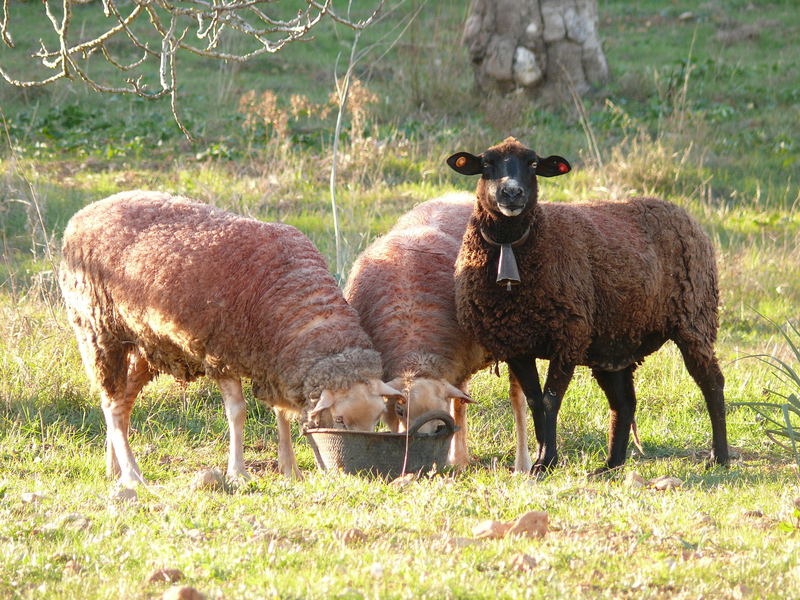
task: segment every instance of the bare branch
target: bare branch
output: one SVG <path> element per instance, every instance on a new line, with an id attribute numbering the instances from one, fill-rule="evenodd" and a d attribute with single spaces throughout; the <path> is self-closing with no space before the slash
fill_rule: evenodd
<path id="1" fill-rule="evenodd" d="M 212 59 L 243 63 L 265 54 L 275 54 L 292 42 L 309 40 L 312 30 L 326 20 L 360 32 L 377 20 L 386 0 L 374 0 L 373 10 L 363 19 L 351 18 L 349 5 L 346 18 L 332 9 L 333 0 L 305 0 L 305 7 L 289 18 L 280 17 L 277 9 L 282 0 L 127 0 L 132 5 L 121 11 L 121 0 L 102 0 L 102 11 L 108 23 L 105 30 L 86 39 L 72 30 L 73 4 L 87 4 L 73 0 L 41 0 L 54 37 L 48 42 L 40 40 L 40 49 L 31 56 L 53 74 L 36 78 L 15 77 L 0 65 L 0 76 L 10 84 L 21 88 L 46 86 L 64 78 L 80 81 L 94 91 L 117 94 L 131 94 L 152 100 L 169 95 L 174 119 L 188 137 L 188 132 L 178 116 L 178 83 L 177 56 L 181 51 Z M 115 80 L 102 81 L 92 76 L 76 59 L 89 57 L 96 53 L 119 73 L 133 73 Z M 0 0 L 0 38 L 10 49 L 15 47 L 11 33 L 9 0 Z M 141 52 L 139 58 L 128 60 L 113 57 L 107 44 L 114 38 L 126 38 L 130 47 Z M 219 50 L 222 34 L 243 40 L 245 45 L 241 51 Z M 150 91 L 142 81 L 147 68 L 159 78 L 160 89 Z M 186 41 L 189 33 L 202 43 L 197 45 Z M 85 6 L 81 11 L 93 10 Z"/>

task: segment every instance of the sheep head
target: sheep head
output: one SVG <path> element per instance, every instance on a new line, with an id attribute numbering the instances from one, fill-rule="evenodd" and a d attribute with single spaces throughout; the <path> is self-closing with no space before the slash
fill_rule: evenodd
<path id="1" fill-rule="evenodd" d="M 373 379 L 365 383 L 357 383 L 344 390 L 334 390 L 326 389 L 322 391 L 319 398 L 308 416 L 314 426 L 319 427 L 368 431 L 372 431 L 386 412 L 386 403 L 383 397 L 392 398 L 403 397 L 402 393 L 379 380 Z"/>
<path id="2" fill-rule="evenodd" d="M 542 158 L 514 138 L 510 137 L 501 143 L 491 147 L 482 154 L 478 156 L 465 152 L 459 152 L 447 158 L 447 164 L 458 173 L 465 175 L 481 175 L 477 188 L 477 199 L 483 210 L 494 216 L 516 217 L 535 206 L 538 193 L 536 175 L 547 177 L 562 175 L 570 171 L 571 167 L 566 159 L 556 155 Z"/>
<path id="3" fill-rule="evenodd" d="M 389 382 L 390 387 L 404 390 L 404 395 L 389 402 L 386 421 L 388 426 L 394 431 L 402 432 L 407 430 L 409 423 L 413 423 L 418 417 L 430 411 L 442 411 L 449 412 L 451 399 L 464 403 L 470 403 L 474 402 L 465 392 L 443 379 L 437 379 L 421 377 L 408 378 L 399 377 Z M 422 433 L 435 433 L 438 421 L 429 421 L 418 430 Z"/>

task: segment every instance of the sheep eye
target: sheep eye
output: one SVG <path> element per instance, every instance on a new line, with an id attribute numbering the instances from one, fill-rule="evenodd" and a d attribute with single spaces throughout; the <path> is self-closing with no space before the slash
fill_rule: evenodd
<path id="1" fill-rule="evenodd" d="M 405 416 L 405 408 L 404 406 L 400 404 L 396 404 L 395 409 L 397 415 L 401 417 Z"/>
<path id="2" fill-rule="evenodd" d="M 344 420 L 343 416 L 339 416 L 334 419 L 337 424 L 344 424 Z"/>
<path id="3" fill-rule="evenodd" d="M 535 160 L 534 160 L 530 162 L 530 166 L 533 168 L 536 168 L 538 164 L 539 163 Z"/>

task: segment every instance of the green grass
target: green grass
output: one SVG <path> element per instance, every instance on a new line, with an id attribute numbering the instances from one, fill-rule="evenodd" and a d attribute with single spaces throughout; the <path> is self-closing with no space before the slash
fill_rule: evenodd
<path id="1" fill-rule="evenodd" d="M 477 404 L 469 409 L 471 468 L 399 487 L 380 481 L 317 473 L 309 447 L 296 430 L 295 448 L 306 480 L 292 483 L 277 475 L 274 416 L 248 396 L 245 460 L 256 478 L 243 488 L 214 492 L 189 489 L 194 473 L 226 462 L 227 430 L 219 392 L 205 380 L 183 387 L 166 377 L 149 384 L 134 407 L 132 446 L 149 482 L 136 504 L 115 503 L 104 469 L 105 427 L 96 394 L 89 388 L 55 283 L 54 268 L 61 234 L 69 217 L 84 204 L 124 189 L 148 188 L 180 193 L 258 218 L 288 222 L 301 228 L 335 265 L 328 187 L 333 116 L 291 119 L 283 137 L 263 125 L 249 129 L 235 107 L 246 91 L 274 90 L 285 110 L 291 94 L 304 94 L 317 105 L 328 101 L 337 55 L 348 53 L 349 32 L 327 26 L 314 41 L 237 68 L 188 58 L 182 64 L 181 112 L 198 140 L 185 141 L 163 103 L 88 94 L 71 81 L 49 89 L 20 91 L 0 83 L 0 104 L 7 129 L 0 151 L 0 598 L 159 598 L 168 585 L 145 582 L 157 567 L 174 567 L 209 598 L 775 598 L 796 598 L 800 583 L 800 536 L 793 512 L 800 485 L 792 456 L 765 438 L 762 421 L 747 407 L 729 406 L 727 427 L 735 458 L 729 470 L 704 467 L 711 431 L 702 397 L 670 344 L 637 370 L 638 424 L 646 455 L 634 451 L 623 473 L 602 480 L 586 477 L 605 457 L 608 405 L 586 369 L 579 369 L 564 401 L 559 424 L 560 468 L 544 481 L 511 475 L 515 442 L 505 373 L 479 372 L 470 385 Z M 600 22 L 613 80 L 584 100 L 588 123 L 599 143 L 601 164 L 592 156 L 574 105 L 544 107 L 520 98 L 484 98 L 472 91 L 471 69 L 459 36 L 468 1 L 432 2 L 389 53 L 378 47 L 359 66 L 356 73 L 380 100 L 367 106 L 362 131 L 345 124 L 338 190 L 346 265 L 415 202 L 474 184 L 446 169 L 442 159 L 456 150 L 479 151 L 512 133 L 541 152 L 566 155 L 577 168 L 567 177 L 542 183 L 543 199 L 567 202 L 653 193 L 683 206 L 700 221 L 718 248 L 721 293 L 719 349 L 729 402 L 761 401 L 775 380 L 764 363 L 737 358 L 757 352 L 789 357 L 781 337 L 756 311 L 780 323 L 797 319 L 800 302 L 800 86 L 800 15 L 794 2 L 600 0 Z M 542 540 L 508 539 L 458 546 L 481 519 L 512 519 L 527 510 L 547 510 L 552 530 Z M 27 57 L 41 33 L 40 3 L 11 2 L 19 51 L 0 48 L 0 62 L 15 73 L 35 73 Z M 683 487 L 665 492 L 627 486 L 623 475 L 633 470 L 648 479 L 667 474 L 684 480 Z M 724 44 L 713 39 L 717 31 L 754 23 L 761 27 L 758 36 Z M 367 48 L 422 2 L 409 0 L 392 20 L 366 33 L 361 46 Z M 76 21 L 89 31 L 100 26 L 97 2 L 75 7 Z M 538 561 L 532 571 L 516 571 L 511 559 L 522 552 Z M 353 526 L 367 533 L 365 542 L 346 546 L 340 536 Z M 77 573 L 65 567 L 71 559 L 83 568 Z"/>

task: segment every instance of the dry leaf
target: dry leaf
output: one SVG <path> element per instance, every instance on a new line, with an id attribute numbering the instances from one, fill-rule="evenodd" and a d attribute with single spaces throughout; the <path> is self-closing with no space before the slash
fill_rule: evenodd
<path id="1" fill-rule="evenodd" d="M 166 590 L 162 596 L 162 600 L 205 600 L 205 596 L 193 587 L 187 586 L 176 586 Z"/>
<path id="2" fill-rule="evenodd" d="M 661 491 L 673 489 L 681 487 L 683 483 L 680 479 L 669 476 L 662 476 L 657 478 L 656 478 L 649 481 L 649 485 L 655 489 Z"/>
<path id="3" fill-rule="evenodd" d="M 136 502 L 138 499 L 138 494 L 136 490 L 132 488 L 123 487 L 112 493 L 109 499 L 114 502 Z"/>
<path id="4" fill-rule="evenodd" d="M 83 571 L 83 567 L 78 562 L 73 559 L 70 559 L 65 563 L 64 568 L 65 573 L 78 574 Z"/>
<path id="5" fill-rule="evenodd" d="M 479 523 L 473 527 L 472 532 L 475 537 L 481 539 L 498 539 L 504 537 L 511 528 L 513 524 L 492 520 L 487 520 Z"/>
<path id="6" fill-rule="evenodd" d="M 744 511 L 743 516 L 749 518 L 763 518 L 764 516 L 763 512 L 759 510 L 747 510 L 749 511 Z"/>
<path id="7" fill-rule="evenodd" d="M 512 557 L 508 565 L 513 569 L 525 572 L 530 571 L 536 568 L 538 563 L 535 558 L 527 554 L 519 553 Z"/>
<path id="8" fill-rule="evenodd" d="M 540 511 L 530 511 L 519 517 L 511 526 L 506 535 L 514 535 L 530 537 L 543 537 L 548 530 L 548 516 L 546 512 Z"/>
<path id="9" fill-rule="evenodd" d="M 179 581 L 184 578 L 184 574 L 180 570 L 172 568 L 160 568 L 151 573 L 147 580 L 149 583 L 162 582 L 173 583 Z"/>
<path id="10" fill-rule="evenodd" d="M 635 488 L 643 488 L 647 486 L 647 481 L 637 473 L 630 470 L 626 475 L 624 482 L 624 486 Z"/>
<path id="11" fill-rule="evenodd" d="M 341 534 L 340 538 L 345 545 L 351 545 L 365 542 L 368 539 L 366 534 L 361 530 L 357 528 L 350 528 Z"/>
<path id="12" fill-rule="evenodd" d="M 202 489 L 206 489 L 217 490 L 224 489 L 225 483 L 225 478 L 221 471 L 217 469 L 208 469 L 196 473 L 191 485 L 191 489 L 195 490 Z"/>

